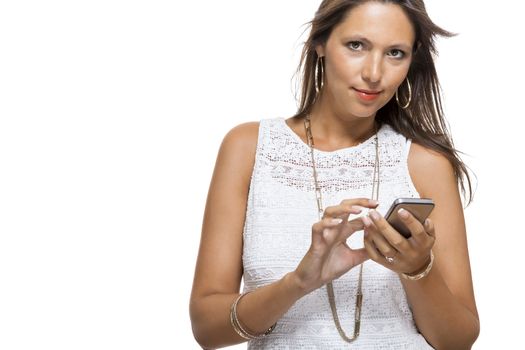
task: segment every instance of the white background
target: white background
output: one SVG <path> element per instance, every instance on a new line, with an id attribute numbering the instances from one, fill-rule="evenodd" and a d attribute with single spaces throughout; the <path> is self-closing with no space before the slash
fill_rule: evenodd
<path id="1" fill-rule="evenodd" d="M 298 62 L 304 23 L 311 19 L 320 0 L 216 1 L 0 1 L 0 349 L 197 349 L 190 328 L 188 305 L 204 205 L 217 151 L 224 134 L 236 124 L 263 118 L 292 116 L 296 108 L 292 77 Z M 523 243 L 522 205 L 523 117 L 523 22 L 517 0 L 479 1 L 426 0 L 428 10 L 435 23 L 461 35 L 437 42 L 441 53 L 437 62 L 445 99 L 446 110 L 457 147 L 468 154 L 465 159 L 477 175 L 478 186 L 474 203 L 466 209 L 471 261 L 482 330 L 474 349 L 512 348 L 522 342 L 522 330 L 515 318 L 524 315 L 524 287 L 517 284 L 523 274 Z"/>

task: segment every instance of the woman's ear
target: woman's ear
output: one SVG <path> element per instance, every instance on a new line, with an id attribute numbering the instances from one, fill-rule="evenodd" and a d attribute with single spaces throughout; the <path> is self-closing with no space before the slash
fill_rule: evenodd
<path id="1" fill-rule="evenodd" d="M 315 46 L 315 49 L 318 57 L 324 57 L 325 55 L 324 45 L 320 44 L 319 44 Z"/>

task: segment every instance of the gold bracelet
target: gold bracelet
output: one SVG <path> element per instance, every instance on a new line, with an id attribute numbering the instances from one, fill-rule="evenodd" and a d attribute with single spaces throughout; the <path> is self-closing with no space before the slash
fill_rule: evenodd
<path id="1" fill-rule="evenodd" d="M 413 275 L 406 274 L 404 273 L 400 273 L 402 277 L 408 280 L 415 281 L 419 280 L 427 276 L 432 268 L 433 266 L 434 260 L 434 256 L 432 250 L 430 252 L 430 261 L 429 263 L 423 272 Z"/>
<path id="2" fill-rule="evenodd" d="M 271 326 L 265 333 L 258 335 L 254 335 L 245 330 L 240 323 L 237 314 L 237 305 L 240 299 L 244 296 L 250 292 L 246 292 L 239 295 L 232 304 L 230 308 L 230 321 L 233 328 L 238 335 L 247 340 L 259 339 L 269 334 L 275 329 L 276 323 Z"/>

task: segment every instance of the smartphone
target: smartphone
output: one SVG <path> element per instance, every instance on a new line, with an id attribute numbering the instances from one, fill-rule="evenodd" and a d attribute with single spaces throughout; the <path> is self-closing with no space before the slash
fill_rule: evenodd
<path id="1" fill-rule="evenodd" d="M 406 238 L 412 237 L 409 230 L 403 223 L 403 222 L 399 216 L 398 211 L 402 208 L 408 211 L 419 221 L 423 223 L 430 214 L 434 207 L 434 203 L 432 199 L 424 198 L 397 198 L 392 204 L 385 216 L 385 218 L 389 223 L 393 227 Z"/>

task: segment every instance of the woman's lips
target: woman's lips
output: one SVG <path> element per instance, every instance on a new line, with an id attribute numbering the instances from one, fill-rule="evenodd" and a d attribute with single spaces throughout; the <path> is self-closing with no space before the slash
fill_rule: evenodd
<path id="1" fill-rule="evenodd" d="M 365 101 L 372 101 L 376 99 L 378 97 L 381 92 L 381 91 L 361 90 L 354 88 L 353 88 L 356 92 L 359 98 Z"/>

